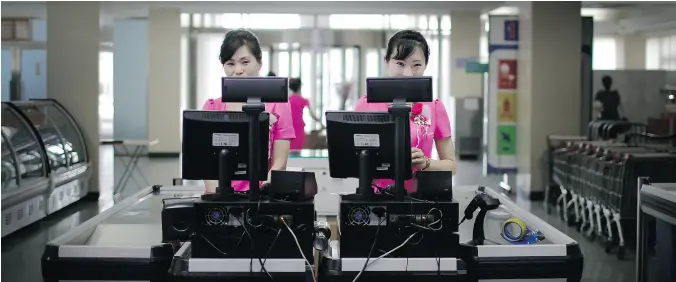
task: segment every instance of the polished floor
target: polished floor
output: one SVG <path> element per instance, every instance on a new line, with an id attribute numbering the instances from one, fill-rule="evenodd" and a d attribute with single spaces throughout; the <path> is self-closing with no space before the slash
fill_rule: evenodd
<path id="1" fill-rule="evenodd" d="M 61 235 L 100 212 L 112 206 L 112 194 L 113 180 L 121 174 L 123 167 L 119 160 L 114 161 L 111 148 L 101 148 L 101 162 L 102 172 L 100 177 L 102 198 L 98 201 L 83 201 L 75 204 L 45 219 L 2 239 L 2 282 L 42 282 L 40 262 L 45 243 Z M 626 260 L 620 261 L 613 256 L 605 254 L 601 245 L 595 242 L 591 242 L 581 236 L 578 232 L 562 223 L 556 216 L 546 214 L 541 203 L 529 201 L 517 196 L 512 196 L 520 206 L 538 216 L 579 242 L 584 256 L 584 272 L 582 281 L 589 282 L 611 282 L 635 281 L 635 264 L 632 251 L 628 252 Z M 154 159 L 142 158 L 138 165 L 152 184 L 171 184 L 173 178 L 179 176 L 179 164 L 178 159 Z M 459 166 L 459 173 L 455 179 L 455 185 L 483 185 L 491 187 L 497 187 L 499 178 L 481 176 L 480 164 L 476 162 L 461 162 Z M 122 197 L 132 194 L 140 189 L 134 182 L 130 181 Z"/>

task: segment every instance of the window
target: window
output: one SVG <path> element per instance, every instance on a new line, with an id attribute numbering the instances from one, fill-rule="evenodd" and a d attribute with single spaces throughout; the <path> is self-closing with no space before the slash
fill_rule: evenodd
<path id="1" fill-rule="evenodd" d="M 650 38 L 646 40 L 646 70 L 660 70 L 660 45 L 659 47 L 660 42 L 660 38 Z"/>
<path id="2" fill-rule="evenodd" d="M 435 35 L 435 37 L 428 36 L 428 44 L 430 48 L 430 56 L 429 61 L 425 70 L 424 76 L 431 76 L 433 79 L 433 98 L 438 100 L 439 96 L 439 79 L 440 79 L 438 63 L 439 63 L 442 56 L 439 51 L 439 44 L 438 39 Z"/>
<path id="3" fill-rule="evenodd" d="M 401 30 L 411 28 L 415 28 L 416 26 L 415 20 L 415 16 L 403 15 L 390 15 L 389 18 L 389 29 L 392 30 Z"/>
<path id="4" fill-rule="evenodd" d="M 451 20 L 449 15 L 443 15 L 441 19 L 441 26 L 442 34 L 445 35 L 450 35 L 451 29 Z"/>
<path id="5" fill-rule="evenodd" d="M 289 77 L 297 78 L 301 76 L 301 56 L 300 51 L 294 49 L 291 53 L 291 76 Z"/>
<path id="6" fill-rule="evenodd" d="M 664 36 L 660 36 L 646 39 L 646 69 L 653 70 L 676 70 L 676 35 L 668 35 Z"/>
<path id="7" fill-rule="evenodd" d="M 190 14 L 188 13 L 182 13 L 181 16 L 181 27 L 189 27 L 190 25 Z"/>
<path id="8" fill-rule="evenodd" d="M 357 60 L 359 59 L 355 60 L 355 56 L 358 55 L 354 48 L 346 48 L 345 51 L 344 55 L 345 69 L 344 68 L 345 74 L 345 79 L 346 81 L 350 81 L 354 80 L 355 70 L 357 66 L 355 66 L 355 61 L 359 61 Z"/>
<path id="9" fill-rule="evenodd" d="M 225 28 L 234 29 L 243 27 L 242 16 L 242 14 L 236 13 L 238 14 L 229 13 L 227 14 L 222 14 L 221 27 Z"/>
<path id="10" fill-rule="evenodd" d="M 595 37 L 593 43 L 593 57 L 592 68 L 595 70 L 615 70 L 617 66 L 616 47 L 616 42 L 615 38 L 611 37 Z"/>
<path id="11" fill-rule="evenodd" d="M 380 66 L 382 62 L 382 60 L 379 56 L 378 51 L 377 49 L 368 49 L 367 53 L 366 54 L 366 77 L 376 77 L 380 75 Z"/>
<path id="12" fill-rule="evenodd" d="M 281 77 L 289 77 L 290 61 L 290 56 L 288 51 L 277 52 L 278 59 L 277 62 L 277 75 Z"/>
<path id="13" fill-rule="evenodd" d="M 439 52 L 438 56 L 444 63 L 441 64 L 441 72 L 439 77 L 437 78 L 440 82 L 439 96 L 441 97 L 442 102 L 446 103 L 448 99 L 446 98 L 450 97 L 451 89 L 450 82 L 451 84 L 451 79 L 446 79 L 451 77 L 451 63 L 450 57 L 451 53 L 450 46 L 450 40 L 449 36 L 443 36 L 441 48 L 441 52 Z"/>
<path id="14" fill-rule="evenodd" d="M 299 29 L 301 26 L 301 18 L 299 14 L 243 14 L 242 19 L 243 27 L 247 28 L 256 29 Z"/>
<path id="15" fill-rule="evenodd" d="M 330 14 L 329 17 L 329 28 L 332 29 L 385 29 L 386 25 L 386 16 L 382 15 L 372 14 Z"/>
<path id="16" fill-rule="evenodd" d="M 221 85 L 220 78 L 224 75 L 222 66 L 215 55 L 220 53 L 220 46 L 222 38 L 222 34 L 209 34 L 205 33 L 197 35 L 196 57 L 197 91 L 197 100 L 196 107 L 201 109 L 206 100 L 210 98 L 216 98 L 221 96 Z"/>
<path id="17" fill-rule="evenodd" d="M 197 28 L 202 27 L 202 15 L 200 14 L 193 14 L 193 17 L 192 26 Z"/>

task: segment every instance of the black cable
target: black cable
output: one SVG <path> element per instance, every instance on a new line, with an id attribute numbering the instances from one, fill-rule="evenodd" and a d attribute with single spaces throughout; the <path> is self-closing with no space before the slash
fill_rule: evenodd
<path id="1" fill-rule="evenodd" d="M 224 252 L 214 244 L 206 237 L 202 235 L 200 235 L 201 238 L 215 249 L 216 251 L 225 256 L 229 256 L 231 255 L 225 252 Z M 244 236 L 245 232 L 242 232 L 235 247 L 232 251 L 232 252 L 236 252 Z"/>
<path id="2" fill-rule="evenodd" d="M 463 219 L 459 222 L 458 226 L 460 226 L 467 218 L 468 217 L 463 217 Z"/>
<path id="3" fill-rule="evenodd" d="M 280 235 L 283 229 L 280 228 L 277 233 L 273 240 L 264 257 L 263 263 L 265 263 L 267 260 L 268 256 Z"/>
<path id="4" fill-rule="evenodd" d="M 250 250 L 251 254 L 250 259 L 250 272 L 252 272 L 253 253 L 255 253 L 255 246 L 253 238 L 250 233 L 247 227 L 243 224 L 242 223 L 239 218 L 235 217 L 246 233 L 249 238 L 250 242 Z M 259 256 L 258 260 L 261 265 L 261 268 L 267 275 L 272 281 L 275 281 L 273 277 L 271 275 L 266 269 L 262 260 Z"/>
<path id="5" fill-rule="evenodd" d="M 367 258 L 362 269 L 358 275 L 353 282 L 356 282 L 360 276 L 365 270 L 367 267 L 372 253 L 375 247 L 378 237 L 380 229 L 381 226 L 384 221 L 384 218 L 381 218 L 378 224 L 376 231 L 376 233 L 368 254 L 367 253 Z"/>

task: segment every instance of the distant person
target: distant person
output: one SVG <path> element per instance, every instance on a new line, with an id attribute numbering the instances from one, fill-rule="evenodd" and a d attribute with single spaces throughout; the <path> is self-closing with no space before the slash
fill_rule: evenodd
<path id="1" fill-rule="evenodd" d="M 289 87 L 291 94 L 289 97 L 289 101 L 293 122 L 293 126 L 296 138 L 291 141 L 290 150 L 298 150 L 303 149 L 305 140 L 305 133 L 304 129 L 305 123 L 303 119 L 303 112 L 306 106 L 312 119 L 320 123 L 322 121 L 317 117 L 316 117 L 314 112 L 311 108 L 307 99 L 303 97 L 300 92 L 302 84 L 301 78 L 293 78 L 289 80 Z"/>
<path id="2" fill-rule="evenodd" d="M 604 89 L 597 92 L 595 97 L 594 104 L 594 110 L 595 110 L 597 119 L 602 120 L 621 120 L 620 110 L 621 104 L 621 99 L 620 95 L 617 90 L 611 90 L 612 84 L 613 82 L 611 77 L 606 75 L 602 77 L 602 82 Z"/>
<path id="3" fill-rule="evenodd" d="M 276 73 L 272 72 L 274 71 L 269 71 L 267 75 L 268 76 L 276 76 Z"/>

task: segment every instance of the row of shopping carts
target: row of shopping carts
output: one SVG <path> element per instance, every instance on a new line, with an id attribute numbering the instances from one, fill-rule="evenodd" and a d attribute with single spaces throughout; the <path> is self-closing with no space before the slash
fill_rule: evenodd
<path id="1" fill-rule="evenodd" d="M 548 140 L 550 145 L 556 145 L 550 150 L 551 176 L 560 189 L 555 205 L 562 219 L 570 225 L 576 226 L 588 239 L 603 238 L 608 254 L 617 248 L 617 257 L 621 259 L 625 256 L 626 242 L 635 242 L 637 209 L 638 177 L 649 177 L 655 182 L 676 182 L 676 136 L 655 136 L 645 132 L 645 125 L 626 122 L 592 122 L 590 126 L 590 135 L 586 138 L 578 137 L 553 136 Z"/>

